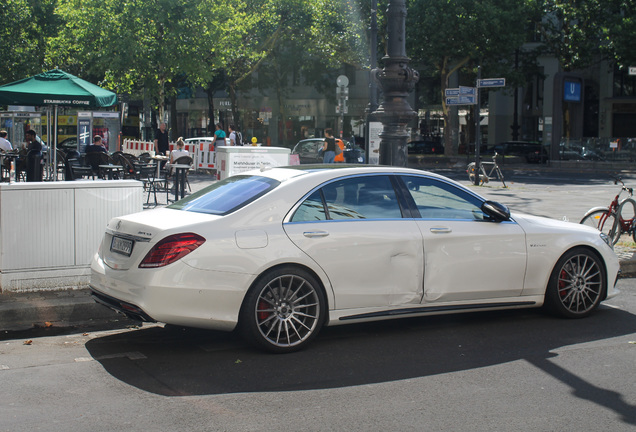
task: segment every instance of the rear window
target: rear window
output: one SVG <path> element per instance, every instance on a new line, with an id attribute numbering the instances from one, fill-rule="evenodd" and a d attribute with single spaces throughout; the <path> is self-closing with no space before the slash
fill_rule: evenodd
<path id="1" fill-rule="evenodd" d="M 168 206 L 168 208 L 217 215 L 224 215 L 235 211 L 262 196 L 279 185 L 279 181 L 266 177 L 237 175 L 239 176 L 233 176 L 213 184 Z"/>

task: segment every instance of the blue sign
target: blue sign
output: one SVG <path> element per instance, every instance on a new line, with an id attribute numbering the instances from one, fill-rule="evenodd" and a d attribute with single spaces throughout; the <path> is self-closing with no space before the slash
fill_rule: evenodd
<path id="1" fill-rule="evenodd" d="M 474 87 L 470 87 L 460 86 L 459 89 L 459 94 L 462 95 L 476 95 L 476 88 Z"/>
<path id="2" fill-rule="evenodd" d="M 445 89 L 445 96 L 448 97 L 458 96 L 460 93 L 460 89 L 458 88 L 449 88 Z"/>
<path id="3" fill-rule="evenodd" d="M 563 100 L 569 102 L 581 102 L 581 81 L 576 81 L 564 80 L 564 89 Z"/>
<path id="4" fill-rule="evenodd" d="M 496 78 L 492 79 L 482 79 L 478 80 L 477 85 L 477 87 L 504 87 L 505 85 L 505 78 Z"/>
<path id="5" fill-rule="evenodd" d="M 446 103 L 446 105 L 469 105 L 476 104 L 476 97 L 474 96 L 462 96 L 464 95 L 457 97 L 448 97 L 445 99 Z"/>

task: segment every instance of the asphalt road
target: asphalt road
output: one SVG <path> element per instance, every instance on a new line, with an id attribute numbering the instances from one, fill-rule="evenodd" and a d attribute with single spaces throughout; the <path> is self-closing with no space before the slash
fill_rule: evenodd
<path id="1" fill-rule="evenodd" d="M 593 316 L 580 320 L 564 320 L 545 315 L 539 309 L 408 319 L 328 328 L 304 351 L 286 355 L 273 355 L 254 350 L 234 334 L 156 326 L 118 330 L 66 332 L 56 328 L 0 335 L 0 431 L 217 431 L 305 430 L 310 431 L 460 430 L 473 431 L 571 431 L 590 430 L 619 431 L 636 430 L 636 279 L 621 279 L 621 295 L 604 303 Z"/>

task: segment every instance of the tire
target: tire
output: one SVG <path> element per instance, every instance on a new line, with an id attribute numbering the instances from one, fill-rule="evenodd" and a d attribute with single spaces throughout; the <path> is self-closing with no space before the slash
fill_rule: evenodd
<path id="1" fill-rule="evenodd" d="M 552 272 L 546 291 L 545 302 L 547 307 L 554 313 L 560 316 L 570 318 L 582 318 L 591 314 L 605 296 L 606 290 L 606 279 L 605 270 L 601 258 L 593 251 L 583 248 L 574 248 L 566 253 L 560 258 Z"/>
<path id="2" fill-rule="evenodd" d="M 586 225 L 597 229 L 607 235 L 612 239 L 612 244 L 616 244 L 620 238 L 621 230 L 618 224 L 614 213 L 609 213 L 609 209 L 600 209 L 586 214 L 580 222 L 580 224 Z"/>
<path id="3" fill-rule="evenodd" d="M 286 353 L 300 350 L 309 344 L 316 336 L 322 327 L 326 317 L 326 300 L 320 284 L 312 275 L 302 269 L 288 266 L 271 270 L 263 275 L 250 290 L 246 296 L 240 317 L 241 329 L 246 340 L 256 346 L 275 353 Z"/>
<path id="4" fill-rule="evenodd" d="M 627 222 L 631 221 L 632 225 L 636 223 L 636 201 L 630 198 L 627 198 L 621 202 L 617 211 L 617 214 L 619 214 L 622 220 Z M 631 230 L 632 237 L 636 243 L 636 230 Z"/>
<path id="5" fill-rule="evenodd" d="M 471 162 L 467 167 L 467 172 L 469 177 L 469 181 L 473 184 L 475 183 L 475 162 Z M 484 174 L 480 174 L 479 177 L 480 181 L 480 185 L 483 185 L 484 183 L 488 183 L 489 179 L 488 177 L 483 175 Z"/>

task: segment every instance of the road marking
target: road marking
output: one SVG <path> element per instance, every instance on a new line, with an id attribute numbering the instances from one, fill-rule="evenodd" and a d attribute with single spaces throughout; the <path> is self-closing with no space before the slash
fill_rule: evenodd
<path id="1" fill-rule="evenodd" d="M 127 352 L 125 353 L 119 353 L 100 356 L 94 357 L 80 357 L 75 359 L 75 362 L 99 361 L 101 360 L 119 358 L 127 357 L 130 360 L 135 360 L 146 359 L 147 357 L 143 354 L 139 352 Z"/>
<path id="2" fill-rule="evenodd" d="M 10 368 L 6 365 L 4 365 L 0 364 L 0 370 L 7 370 Z"/>

